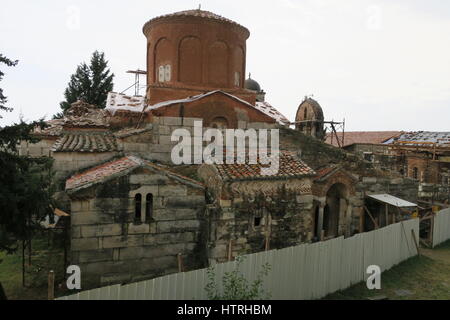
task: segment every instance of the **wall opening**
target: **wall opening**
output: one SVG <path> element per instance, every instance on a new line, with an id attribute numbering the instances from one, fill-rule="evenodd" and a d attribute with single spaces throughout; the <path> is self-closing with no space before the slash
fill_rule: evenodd
<path id="1" fill-rule="evenodd" d="M 134 218 L 135 222 L 141 222 L 142 215 L 141 213 L 142 199 L 142 195 L 138 193 L 139 194 L 136 194 L 134 199 L 135 203 L 135 214 Z"/>
<path id="2" fill-rule="evenodd" d="M 323 226 L 324 233 L 325 237 L 330 238 L 339 236 L 339 222 L 341 217 L 344 217 L 347 209 L 347 198 L 348 192 L 346 186 L 340 183 L 335 183 L 337 184 L 332 185 L 328 191 L 326 197 L 326 204 L 324 209 Z"/>

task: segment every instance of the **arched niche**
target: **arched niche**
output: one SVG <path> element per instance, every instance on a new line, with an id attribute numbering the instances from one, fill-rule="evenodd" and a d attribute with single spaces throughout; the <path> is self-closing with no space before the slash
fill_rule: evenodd
<path id="1" fill-rule="evenodd" d="M 172 61 L 168 58 L 172 56 L 171 52 L 172 48 L 170 41 L 166 38 L 162 38 L 158 40 L 155 46 L 154 53 L 154 67 L 153 78 L 155 82 L 158 81 L 160 70 L 162 66 L 166 70 L 171 69 Z"/>
<path id="2" fill-rule="evenodd" d="M 209 47 L 208 52 L 208 82 L 214 85 L 221 87 L 228 87 L 228 47 L 226 43 L 221 41 L 216 41 Z"/>
<path id="3" fill-rule="evenodd" d="M 179 75 L 178 77 L 180 82 L 187 83 L 198 84 L 202 82 L 202 57 L 201 40 L 193 36 L 189 36 L 184 38 L 180 41 L 178 50 L 179 68 Z"/>

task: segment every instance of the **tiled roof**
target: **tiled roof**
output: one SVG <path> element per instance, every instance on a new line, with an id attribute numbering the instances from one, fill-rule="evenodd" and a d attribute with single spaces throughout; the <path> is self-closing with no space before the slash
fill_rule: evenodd
<path id="1" fill-rule="evenodd" d="M 276 120 L 279 124 L 284 125 L 289 125 L 290 121 L 282 114 L 267 102 L 256 102 L 255 108 L 269 116 Z"/>
<path id="2" fill-rule="evenodd" d="M 51 136 L 55 137 L 60 136 L 63 130 L 64 119 L 54 119 L 46 121 L 47 127 L 43 129 L 39 128 L 41 127 L 37 127 L 31 132 L 35 135 L 44 136 Z"/>
<path id="3" fill-rule="evenodd" d="M 399 131 L 365 131 L 359 132 L 353 131 L 355 132 L 344 132 L 344 146 L 349 146 L 353 144 L 381 144 L 393 137 L 399 136 L 403 132 Z M 326 137 L 326 143 L 331 144 L 335 146 L 339 146 L 335 135 L 328 133 Z M 337 133 L 339 141 L 342 141 L 342 132 Z"/>
<path id="4" fill-rule="evenodd" d="M 278 173 L 276 172 L 272 175 L 262 175 L 260 170 L 264 167 L 269 167 L 269 165 L 255 164 L 214 164 L 223 180 L 233 181 L 238 180 L 267 179 L 293 178 L 295 177 L 315 175 L 315 172 L 307 164 L 287 153 L 280 153 Z"/>
<path id="5" fill-rule="evenodd" d="M 90 186 L 97 183 L 100 183 L 111 177 L 114 177 L 128 173 L 139 167 L 145 167 L 159 171 L 173 178 L 198 187 L 204 188 L 204 184 L 174 172 L 168 168 L 146 160 L 144 160 L 138 157 L 129 155 L 116 160 L 114 160 L 87 170 L 81 173 L 77 174 L 66 180 L 66 190 L 72 190 Z"/>
<path id="6" fill-rule="evenodd" d="M 109 116 L 108 112 L 103 109 L 87 103 L 83 101 L 78 101 L 71 104 L 71 107 L 64 112 L 64 127 L 76 127 L 89 128 L 93 127 L 98 128 L 105 128 L 109 126 Z"/>
<path id="7" fill-rule="evenodd" d="M 405 132 L 400 135 L 385 142 L 385 144 L 390 144 L 399 141 L 403 142 L 407 144 L 415 145 L 419 145 L 422 143 L 435 143 L 440 146 L 448 146 L 450 143 L 450 132 L 432 132 L 421 131 L 417 132 Z"/>
<path id="8" fill-rule="evenodd" d="M 135 127 L 128 128 L 124 128 L 114 133 L 114 137 L 115 136 L 118 138 L 125 138 L 131 136 L 149 131 L 153 130 L 151 126 L 148 127 L 144 128 L 133 128 Z"/>
<path id="9" fill-rule="evenodd" d="M 53 146 L 52 151 L 57 152 L 109 152 L 118 151 L 117 144 L 115 138 L 111 133 L 107 132 L 66 132 L 63 136 L 58 139 Z"/>
<path id="10" fill-rule="evenodd" d="M 237 23 L 229 19 L 216 14 L 212 12 L 198 9 L 193 10 L 188 10 L 177 12 L 156 17 L 148 21 L 143 27 L 144 33 L 146 29 L 151 23 L 162 20 L 175 17 L 198 17 L 224 22 L 233 24 L 244 29 L 249 33 L 248 29 Z"/>
<path id="11" fill-rule="evenodd" d="M 332 167 L 327 167 L 316 170 L 317 174 L 316 179 L 319 179 L 324 177 L 336 169 L 336 167 Z"/>
<path id="12" fill-rule="evenodd" d="M 148 166 L 164 172 L 170 176 L 175 177 L 176 177 L 192 184 L 199 185 L 197 186 L 204 187 L 204 184 L 198 181 L 185 176 L 174 171 L 177 169 L 172 168 L 168 168 L 159 164 L 144 160 L 145 164 Z"/>
<path id="13" fill-rule="evenodd" d="M 129 171 L 142 165 L 142 160 L 136 157 L 132 156 L 127 156 L 95 167 L 81 173 L 73 176 L 66 181 L 66 190 L 70 190 L 79 188 L 84 186 L 89 185 L 103 181 L 105 178 Z"/>

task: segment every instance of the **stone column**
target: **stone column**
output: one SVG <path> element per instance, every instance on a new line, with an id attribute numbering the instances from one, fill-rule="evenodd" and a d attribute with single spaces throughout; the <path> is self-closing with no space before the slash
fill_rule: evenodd
<path id="1" fill-rule="evenodd" d="M 348 200 L 347 199 L 347 203 L 346 222 L 346 230 L 345 235 L 346 237 L 350 237 L 352 232 L 353 212 L 353 207 L 350 201 Z"/>
<path id="2" fill-rule="evenodd" d="M 319 211 L 318 222 L 316 228 L 317 237 L 320 239 L 322 230 L 323 230 L 323 226 L 324 210 L 325 204 L 321 202 L 319 206 Z"/>
<path id="3" fill-rule="evenodd" d="M 146 195 L 144 194 L 142 194 L 141 203 L 141 222 L 143 223 L 147 222 L 145 221 L 146 217 Z"/>

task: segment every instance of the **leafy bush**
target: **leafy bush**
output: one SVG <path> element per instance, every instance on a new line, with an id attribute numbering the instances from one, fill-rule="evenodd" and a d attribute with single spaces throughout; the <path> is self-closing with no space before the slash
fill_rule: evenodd
<path id="1" fill-rule="evenodd" d="M 244 259 L 243 257 L 236 257 L 236 266 L 233 271 L 225 273 L 222 279 L 222 284 L 223 290 L 219 290 L 218 285 L 215 280 L 216 276 L 214 267 L 209 267 L 207 271 L 208 278 L 208 282 L 205 288 L 206 293 L 209 300 L 254 300 L 269 299 L 271 294 L 265 292 L 263 285 L 263 278 L 267 276 L 271 268 L 269 264 L 267 263 L 262 266 L 262 270 L 258 272 L 256 279 L 251 283 L 248 281 L 239 269 Z"/>

